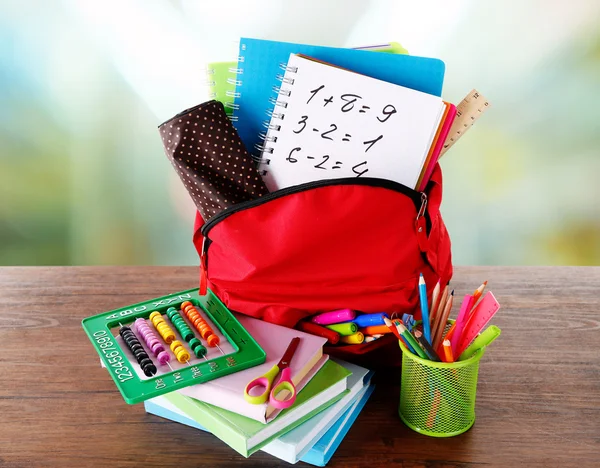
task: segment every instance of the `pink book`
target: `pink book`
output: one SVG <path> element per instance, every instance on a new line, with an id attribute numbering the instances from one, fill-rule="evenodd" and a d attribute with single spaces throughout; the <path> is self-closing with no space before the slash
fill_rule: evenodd
<path id="1" fill-rule="evenodd" d="M 297 336 L 301 339 L 290 365 L 293 382 L 299 392 L 320 369 L 328 359 L 328 355 L 323 355 L 322 349 L 327 340 L 324 338 L 241 315 L 236 314 L 236 318 L 266 352 L 266 360 L 263 364 L 204 383 L 177 390 L 181 394 L 239 414 L 265 424 L 276 418 L 280 411 L 268 404 L 254 405 L 244 401 L 244 390 L 247 384 L 255 378 L 260 376 L 277 364 L 285 352 L 292 338 Z"/>
<path id="2" fill-rule="evenodd" d="M 422 181 L 417 191 L 424 191 L 438 160 L 444 144 L 451 128 L 453 122 L 456 116 L 457 109 L 453 104 L 449 104 L 449 108 L 447 117 L 442 125 L 439 136 L 435 144 L 434 151 L 424 174 Z"/>

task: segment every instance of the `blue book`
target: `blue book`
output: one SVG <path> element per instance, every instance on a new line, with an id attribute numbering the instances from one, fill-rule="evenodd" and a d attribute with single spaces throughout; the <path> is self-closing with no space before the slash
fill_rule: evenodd
<path id="1" fill-rule="evenodd" d="M 324 467 L 332 457 L 342 441 L 350 429 L 374 390 L 375 386 L 371 383 L 362 397 L 362 398 L 352 405 L 312 448 L 302 457 L 301 461 L 312 465 Z"/>
<path id="2" fill-rule="evenodd" d="M 257 155 L 262 144 L 260 134 L 266 132 L 264 122 L 268 123 L 274 107 L 273 99 L 277 97 L 277 90 L 286 65 L 291 54 L 302 54 L 371 77 L 437 96 L 441 96 L 445 69 L 444 62 L 438 59 L 405 55 L 401 54 L 375 53 L 365 50 L 326 47 L 246 38 L 242 38 L 240 42 L 236 95 L 232 120 L 241 138 L 249 152 Z"/>
<path id="3" fill-rule="evenodd" d="M 369 384 L 358 400 L 353 403 L 340 417 L 335 423 L 314 445 L 301 459 L 301 461 L 318 466 L 324 466 L 331 458 L 369 398 L 375 387 L 373 384 Z M 176 422 L 204 431 L 207 431 L 204 427 L 192 419 L 182 415 L 180 411 L 175 407 L 170 405 L 163 397 L 158 397 L 144 402 L 146 412 Z"/>

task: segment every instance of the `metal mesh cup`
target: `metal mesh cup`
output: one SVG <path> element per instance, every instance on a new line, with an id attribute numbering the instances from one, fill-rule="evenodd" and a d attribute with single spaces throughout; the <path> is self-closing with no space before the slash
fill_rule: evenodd
<path id="1" fill-rule="evenodd" d="M 412 353 L 400 342 L 400 347 L 403 353 L 402 364 L 400 401 L 399 406 L 399 416 L 406 425 L 417 432 L 434 437 L 451 437 L 467 431 L 475 422 L 475 402 L 479 362 L 484 353 L 483 349 L 477 351 L 472 357 L 467 360 L 450 363 L 435 362 L 423 359 Z"/>

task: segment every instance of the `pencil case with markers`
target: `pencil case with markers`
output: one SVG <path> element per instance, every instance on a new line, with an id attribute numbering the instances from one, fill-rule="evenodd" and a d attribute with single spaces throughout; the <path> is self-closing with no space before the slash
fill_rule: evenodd
<path id="1" fill-rule="evenodd" d="M 436 166 L 425 191 L 419 192 L 393 181 L 365 177 L 322 180 L 289 187 L 269 193 L 220 105 L 216 103 L 206 108 L 194 108 L 165 123 L 160 128 L 166 151 L 198 208 L 194 229 L 193 241 L 200 257 L 200 293 L 210 288 L 231 310 L 292 328 L 302 319 L 318 313 L 345 308 L 363 312 L 412 313 L 419 318 L 417 282 L 421 272 L 430 288 L 440 279 L 443 284 L 449 281 L 453 273 L 450 239 L 439 210 L 442 198 L 442 175 L 440 167 Z M 332 348 L 327 351 L 353 361 L 368 362 L 388 354 L 398 357 L 396 340 L 390 335 L 373 342 Z M 212 122 L 213 134 L 218 126 L 227 132 L 227 141 L 213 139 L 205 145 L 206 132 L 197 129 Z M 211 175 L 206 171 L 215 147 L 218 151 L 221 162 Z M 201 176 L 193 174 L 197 166 L 202 167 Z"/>

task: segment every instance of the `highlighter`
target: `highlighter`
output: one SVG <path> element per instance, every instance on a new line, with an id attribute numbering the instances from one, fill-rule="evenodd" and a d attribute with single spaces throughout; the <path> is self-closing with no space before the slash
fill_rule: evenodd
<path id="1" fill-rule="evenodd" d="M 315 324 L 311 322 L 302 321 L 297 324 L 297 329 L 313 335 L 320 336 L 326 338 L 330 344 L 334 345 L 338 343 L 340 339 L 340 334 L 334 331 L 319 325 Z"/>
<path id="2" fill-rule="evenodd" d="M 359 332 L 355 333 L 355 334 L 347 336 L 342 336 L 339 341 L 348 344 L 359 344 L 363 342 L 364 341 L 364 337 L 363 333 Z"/>
<path id="3" fill-rule="evenodd" d="M 490 345 L 496 338 L 500 335 L 501 331 L 497 326 L 491 325 L 485 330 L 477 337 L 475 339 L 470 346 L 466 348 L 460 356 L 458 360 L 461 361 L 466 360 L 473 356 L 478 350 Z"/>
<path id="4" fill-rule="evenodd" d="M 392 333 L 392 331 L 388 326 L 384 325 L 371 326 L 362 328 L 359 330 L 362 332 L 366 335 L 385 334 Z"/>
<path id="5" fill-rule="evenodd" d="M 355 312 L 349 309 L 342 309 L 338 310 L 324 313 L 312 317 L 311 321 L 319 325 L 327 325 L 351 321 L 355 318 L 356 315 Z"/>
<path id="6" fill-rule="evenodd" d="M 353 321 L 358 327 L 362 328 L 370 326 L 385 325 L 384 317 L 389 318 L 388 313 L 374 313 L 372 314 L 365 314 L 357 315 Z"/>
<path id="7" fill-rule="evenodd" d="M 336 332 L 343 336 L 348 336 L 353 334 L 358 331 L 358 326 L 353 322 L 346 322 L 344 323 L 334 324 L 330 325 L 326 325 L 326 329 L 327 328 Z"/>

